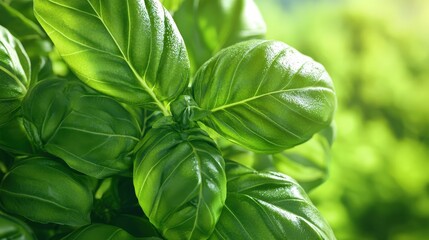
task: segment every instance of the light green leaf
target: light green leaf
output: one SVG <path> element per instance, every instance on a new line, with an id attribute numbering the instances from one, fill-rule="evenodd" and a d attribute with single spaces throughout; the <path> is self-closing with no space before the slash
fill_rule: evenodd
<path id="1" fill-rule="evenodd" d="M 13 217 L 0 212 L 0 239 L 11 240 L 32 240 L 37 239 L 32 230 L 23 222 Z"/>
<path id="2" fill-rule="evenodd" d="M 226 168 L 228 183 L 228 191 L 226 203 L 221 216 L 214 232 L 210 239 L 314 239 L 333 240 L 335 237 L 331 229 L 318 211 L 311 202 L 303 189 L 292 179 L 288 176 L 271 172 L 258 172 L 233 162 L 227 162 Z"/>
<path id="3" fill-rule="evenodd" d="M 233 142 L 256 152 L 273 153 L 281 151 L 306 141 L 315 133 L 328 126 L 331 122 L 336 105 L 336 97 L 331 80 L 323 66 L 287 45 L 281 42 L 273 41 L 253 40 L 234 45 L 222 51 L 203 65 L 197 73 L 192 88 L 193 97 L 200 108 L 211 111 L 211 115 L 203 119 L 202 122 Z"/>
<path id="4" fill-rule="evenodd" d="M 54 223 L 75 226 L 81 226 L 90 223 L 90 212 L 92 207 L 93 197 L 91 190 L 88 186 L 90 179 L 83 175 L 79 175 L 65 165 L 57 161 L 44 157 L 34 157 L 24 160 L 19 160 L 4 177 L 0 185 L 0 202 L 6 211 L 11 213 L 20 215 L 34 221 L 44 223 Z"/>
<path id="5" fill-rule="evenodd" d="M 35 15 L 54 43 L 63 58 L 77 76 L 92 88 L 123 101 L 144 106 L 156 106 L 168 114 L 164 102 L 172 100 L 184 91 L 188 84 L 189 72 L 189 62 L 183 40 L 171 17 L 158 0 L 147 0 L 143 1 L 135 0 L 112 0 L 108 1 L 84 0 L 35 0 Z"/>
<path id="6" fill-rule="evenodd" d="M 329 165 L 331 157 L 331 145 L 333 141 L 334 129 L 334 124 L 315 134 L 309 141 L 277 154 L 260 154 L 249 151 L 239 146 L 225 140 L 218 141 L 219 146 L 225 159 L 229 159 L 259 171 L 267 170 L 280 172 L 289 176 L 296 180 L 306 191 L 308 191 L 322 184 L 327 178 L 329 174 Z"/>
<path id="7" fill-rule="evenodd" d="M 130 169 L 132 162 L 131 154 L 141 136 L 141 128 L 136 118 L 121 104 L 112 98 L 94 91 L 79 81 L 55 78 L 38 82 L 27 95 L 23 103 L 23 111 L 26 127 L 33 141 L 37 143 L 39 147 L 54 155 L 63 159 L 69 166 L 78 171 L 97 178 L 104 178 Z"/>
<path id="8" fill-rule="evenodd" d="M 253 0 L 185 0 L 179 9 L 174 14 L 174 19 L 185 41 L 191 63 L 191 69 L 194 74 L 200 66 L 220 50 L 224 48 L 239 42 L 255 38 L 259 39 L 264 38 L 266 30 L 265 23 L 257 6 Z"/>
<path id="9" fill-rule="evenodd" d="M 160 1 L 166 9 L 167 9 L 173 14 L 180 6 L 183 2 L 185 0 L 160 0 Z"/>
<path id="10" fill-rule="evenodd" d="M 214 142 L 200 129 L 176 130 L 172 128 L 166 127 L 164 128 L 154 128 L 149 131 L 143 140 L 136 157 L 134 168 L 134 184 L 137 197 L 141 207 L 152 223 L 166 239 L 205 239 L 211 234 L 220 215 L 226 196 L 226 182 L 224 170 L 224 161 Z"/>
<path id="11" fill-rule="evenodd" d="M 92 224 L 87 226 L 86 226 L 76 230 L 65 237 L 61 240 L 92 240 L 99 239 L 120 240 L 135 240 L 139 239 L 131 235 L 127 232 L 120 228 L 114 226 L 103 224 Z"/>
<path id="12" fill-rule="evenodd" d="M 0 125 L 4 124 L 15 117 L 19 111 L 22 100 L 27 92 L 31 77 L 31 70 L 29 58 L 20 42 L 4 27 L 0 26 Z"/>
<path id="13" fill-rule="evenodd" d="M 278 154 L 274 154 L 272 157 L 275 170 L 290 176 L 299 182 L 300 185 L 307 191 L 308 191 L 324 183 L 329 175 L 329 165 L 331 158 L 331 149 L 333 130 L 334 132 L 333 125 L 316 134 L 308 141 L 302 144 Z"/>

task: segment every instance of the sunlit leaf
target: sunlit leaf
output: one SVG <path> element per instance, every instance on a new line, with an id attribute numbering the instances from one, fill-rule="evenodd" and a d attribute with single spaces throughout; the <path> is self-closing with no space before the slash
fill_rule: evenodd
<path id="1" fill-rule="evenodd" d="M 288 176 L 271 172 L 258 172 L 233 162 L 227 162 L 227 167 L 228 191 L 226 203 L 221 216 L 214 232 L 210 239 L 322 239 L 324 240 L 335 239 L 333 232 L 321 215 L 311 202 L 303 189 L 292 179 Z"/>
<path id="2" fill-rule="evenodd" d="M 154 226 L 168 239 L 205 239 L 211 234 L 220 215 L 226 196 L 226 182 L 224 170 L 224 161 L 214 142 L 201 129 L 176 130 L 169 127 L 163 128 L 154 128 L 149 131 L 143 140 L 136 157 L 134 168 L 134 186 L 140 205 Z"/>
<path id="3" fill-rule="evenodd" d="M 0 27 L 0 125 L 4 124 L 15 117 L 19 111 L 22 100 L 27 92 L 31 77 L 31 70 L 29 58 L 22 45 L 8 30 L 1 26 Z"/>
<path id="4" fill-rule="evenodd" d="M 164 7 L 170 11 L 170 13 L 174 13 L 180 6 L 184 1 L 185 0 L 160 0 Z"/>
<path id="5" fill-rule="evenodd" d="M 170 101 L 184 91 L 188 84 L 189 72 L 189 62 L 183 40 L 171 17 L 158 0 L 150 0 L 142 1 L 134 0 L 124 1 L 120 0 L 102 1 L 90 0 L 86 1 L 68 0 L 35 0 L 35 15 L 52 40 L 66 62 L 77 76 L 92 88 L 126 102 L 141 105 L 154 107 L 155 105 L 166 113 L 165 101 Z"/>
<path id="6" fill-rule="evenodd" d="M 271 153 L 279 152 L 308 140 L 315 133 L 328 126 L 331 122 L 336 105 L 336 98 L 331 79 L 325 70 L 323 66 L 284 43 L 273 41 L 253 40 L 234 45 L 222 51 L 202 66 L 195 76 L 192 92 L 196 103 L 202 108 L 211 112 L 202 122 L 233 142 L 256 152 Z"/>

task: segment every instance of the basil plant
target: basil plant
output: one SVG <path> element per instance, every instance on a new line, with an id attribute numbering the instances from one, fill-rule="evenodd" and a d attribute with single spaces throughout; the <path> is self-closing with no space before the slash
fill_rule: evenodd
<path id="1" fill-rule="evenodd" d="M 262 16 L 253 0 L 114 0 L 105 1 L 85 0 L 44 0 L 0 1 L 0 111 L 0 238 L 11 239 L 268 239 L 335 239 L 333 232 L 306 193 L 327 180 L 331 145 L 336 135 L 332 120 L 336 105 L 336 96 L 332 81 L 323 66 L 283 42 L 264 39 L 266 27 Z"/>

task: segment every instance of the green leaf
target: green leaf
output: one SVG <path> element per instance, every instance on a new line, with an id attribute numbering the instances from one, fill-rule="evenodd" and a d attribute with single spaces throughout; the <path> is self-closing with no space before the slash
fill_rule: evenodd
<path id="1" fill-rule="evenodd" d="M 312 203 L 302 188 L 292 179 L 288 176 L 271 172 L 258 172 L 233 162 L 227 162 L 226 168 L 228 183 L 228 191 L 226 203 L 221 216 L 214 232 L 210 239 L 322 239 L 326 240 L 335 238 L 332 230 Z"/>
<path id="2" fill-rule="evenodd" d="M 83 1 L 57 0 L 53 1 L 45 0 L 35 0 L 35 15 L 54 43 L 63 58 L 77 76 L 92 88 L 126 102 L 146 106 L 151 106 L 155 105 L 168 114 L 163 101 L 171 101 L 185 90 L 188 84 L 189 72 L 189 62 L 183 40 L 171 17 L 158 0 L 147 0 L 143 1 L 133 0 L 126 1 L 120 0 L 101 1 L 91 0 Z"/>
<path id="3" fill-rule="evenodd" d="M 200 129 L 176 130 L 172 128 L 152 128 L 144 138 L 137 154 L 134 166 L 134 184 L 137 197 L 141 207 L 152 223 L 166 239 L 205 239 L 211 234 L 220 215 L 226 196 L 226 181 L 224 171 L 224 161 L 214 142 Z"/>
<path id="4" fill-rule="evenodd" d="M 75 226 L 87 225 L 90 221 L 89 215 L 92 207 L 93 197 L 92 192 L 88 185 L 90 185 L 90 179 L 83 175 L 77 174 L 65 165 L 54 160 L 44 157 L 34 157 L 28 159 L 16 161 L 16 163 L 4 177 L 0 185 L 0 203 L 7 212 L 20 215 L 34 221 L 44 223 L 54 223 Z"/>
<path id="5" fill-rule="evenodd" d="M 331 122 L 336 105 L 336 98 L 332 82 L 323 66 L 287 45 L 281 42 L 273 41 L 253 40 L 234 45 L 222 51 L 203 65 L 197 73 L 192 88 L 193 97 L 200 108 L 211 111 L 211 115 L 201 121 L 228 139 L 255 152 L 272 153 L 278 152 L 306 141 L 315 133 L 328 126 Z"/>
<path id="6" fill-rule="evenodd" d="M 160 0 L 164 7 L 169 10 L 169 12 L 173 14 L 180 6 L 184 1 L 185 0 Z"/>
<path id="7" fill-rule="evenodd" d="M 99 239 L 120 240 L 136 240 L 138 239 L 131 235 L 127 232 L 120 228 L 114 226 L 103 224 L 92 224 L 87 226 L 86 226 L 76 230 L 65 237 L 61 240 L 90 240 Z"/>
<path id="8" fill-rule="evenodd" d="M 260 154 L 252 152 L 225 140 L 220 140 L 218 144 L 225 159 L 229 159 L 259 171 L 268 170 L 280 172 L 289 176 L 296 180 L 307 192 L 323 183 L 327 178 L 329 174 L 329 165 L 331 157 L 331 146 L 334 136 L 334 124 L 315 134 L 309 141 L 277 154 Z"/>
<path id="9" fill-rule="evenodd" d="M 1 149 L 0 150 L 0 179 L 2 179 L 4 175 L 8 170 L 8 169 L 12 164 L 14 159 L 13 158 L 9 153 Z"/>
<path id="10" fill-rule="evenodd" d="M 31 70 L 29 58 L 20 42 L 6 29 L 0 26 L 0 125 L 1 125 L 9 121 L 15 117 L 19 111 L 22 100 L 27 92 L 31 77 Z"/>
<path id="11" fill-rule="evenodd" d="M 302 144 L 278 154 L 274 154 L 272 157 L 274 166 L 276 170 L 290 176 L 299 182 L 300 185 L 307 191 L 308 191 L 316 187 L 325 182 L 329 174 L 329 165 L 331 157 L 331 148 L 333 132 L 333 125 L 316 134 L 308 141 Z"/>
<path id="12" fill-rule="evenodd" d="M 23 111 L 26 127 L 33 141 L 37 143 L 39 147 L 52 154 L 63 159 L 69 166 L 78 171 L 97 178 L 104 178 L 130 169 L 132 162 L 131 153 L 141 137 L 141 128 L 136 118 L 122 105 L 112 98 L 96 92 L 80 82 L 72 80 L 54 78 L 38 82 L 27 95 L 23 103 Z"/>
<path id="13" fill-rule="evenodd" d="M 113 218 L 111 224 L 121 228 L 132 234 L 133 236 L 140 237 L 159 237 L 159 234 L 156 229 L 149 221 L 146 217 L 132 215 L 130 214 L 119 214 Z"/>
<path id="14" fill-rule="evenodd" d="M 0 24 L 9 30 L 14 36 L 20 40 L 22 44 L 25 48 L 27 53 L 31 59 L 35 59 L 41 56 L 46 56 L 52 49 L 51 43 L 46 39 L 47 37 L 39 25 L 34 22 L 26 17 L 18 10 L 4 3 L 0 2 L 0 16 L 2 16 L 0 19 Z"/>
<path id="15" fill-rule="evenodd" d="M 265 23 L 259 10 L 253 0 L 185 0 L 179 9 L 174 14 L 174 19 L 185 41 L 191 63 L 191 67 L 193 74 L 205 62 L 220 50 L 236 43 L 247 40 L 264 38 L 266 30 Z"/>
<path id="16" fill-rule="evenodd" d="M 11 240 L 32 240 L 37 239 L 32 230 L 23 222 L 13 217 L 0 212 L 0 239 Z"/>
<path id="17" fill-rule="evenodd" d="M 33 144 L 28 135 L 25 129 L 22 117 L 17 117 L 4 124 L 0 124 L 0 149 L 3 149 L 11 153 L 19 155 L 29 155 L 33 154 L 37 152 L 36 148 Z"/>

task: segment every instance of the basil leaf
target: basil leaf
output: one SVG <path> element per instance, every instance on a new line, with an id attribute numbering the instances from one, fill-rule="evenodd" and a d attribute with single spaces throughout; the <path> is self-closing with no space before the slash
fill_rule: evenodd
<path id="1" fill-rule="evenodd" d="M 171 17 L 158 0 L 148 0 L 142 1 L 134 0 L 124 1 L 120 0 L 100 1 L 93 0 L 81 1 L 58 0 L 54 1 L 44 0 L 35 0 L 35 15 L 52 40 L 66 62 L 78 77 L 91 87 L 101 92 L 126 102 L 146 106 L 151 106 L 155 105 L 162 110 L 167 111 L 163 102 L 172 100 L 187 88 L 189 75 L 189 62 L 183 40 Z"/>
<path id="2" fill-rule="evenodd" d="M 169 10 L 169 12 L 173 14 L 180 6 L 183 2 L 185 0 L 160 0 L 164 7 Z"/>
<path id="3" fill-rule="evenodd" d="M 90 221 L 90 212 L 92 207 L 93 197 L 91 189 L 87 188 L 91 180 L 87 177 L 76 173 L 62 163 L 53 160 L 45 157 L 35 157 L 24 160 L 19 160 L 4 177 L 0 185 L 0 202 L 6 211 L 23 216 L 33 221 L 44 223 L 54 223 L 75 226 L 87 225 Z"/>
<path id="4" fill-rule="evenodd" d="M 97 178 L 104 178 L 130 169 L 132 162 L 131 154 L 141 135 L 139 123 L 125 107 L 110 97 L 98 93 L 78 81 L 54 78 L 41 81 L 34 85 L 23 102 L 23 111 L 26 127 L 33 141 L 37 143 L 39 147 L 51 154 L 63 159 L 69 166 L 78 171 Z"/>
<path id="5" fill-rule="evenodd" d="M 31 77 L 31 70 L 29 58 L 20 42 L 4 27 L 0 26 L 0 125 L 5 124 L 16 116 L 19 111 L 22 100 L 27 92 Z"/>
<path id="6" fill-rule="evenodd" d="M 38 58 L 42 56 L 47 56 L 50 51 L 52 51 L 52 47 L 50 42 L 45 38 L 47 37 L 39 25 L 29 19 L 16 9 L 4 3 L 0 2 L 0 16 L 2 16 L 0 19 L 0 24 L 9 30 L 14 36 L 20 40 L 22 44 L 25 48 L 27 53 L 32 60 Z"/>
<path id="7" fill-rule="evenodd" d="M 226 165 L 226 170 L 228 182 L 228 191 L 226 203 L 221 216 L 214 232 L 210 239 L 302 239 L 304 235 L 306 239 L 336 239 L 331 229 L 307 196 L 302 188 L 292 179 L 284 175 L 271 172 L 258 172 L 238 164 L 230 161 Z"/>
<path id="8" fill-rule="evenodd" d="M 281 42 L 273 41 L 253 40 L 234 45 L 222 51 L 203 65 L 196 75 L 192 88 L 193 96 L 199 107 L 211 111 L 211 115 L 203 119 L 202 122 L 233 142 L 256 152 L 273 153 L 289 148 L 306 141 L 315 133 L 328 126 L 332 119 L 336 104 L 336 98 L 331 79 L 323 67 L 310 58 L 301 54 L 289 46 Z"/>
<path id="9" fill-rule="evenodd" d="M 6 152 L 1 149 L 0 150 L 0 179 L 2 179 L 4 175 L 8 170 L 8 169 L 12 164 L 14 160 L 12 156 L 7 152 Z"/>
<path id="10" fill-rule="evenodd" d="M 274 166 L 276 170 L 290 176 L 299 182 L 299 183 L 307 192 L 325 182 L 329 174 L 329 164 L 331 157 L 331 148 L 333 132 L 334 131 L 333 126 L 327 128 L 316 134 L 308 141 L 302 144 L 278 154 L 274 154 L 272 157 Z"/>
<path id="11" fill-rule="evenodd" d="M 120 240 L 136 240 L 138 239 L 131 235 L 127 232 L 120 228 L 114 226 L 103 224 L 92 224 L 87 226 L 86 226 L 76 230 L 65 237 L 61 240 L 90 240 L 99 239 Z"/>
<path id="12" fill-rule="evenodd" d="M 37 239 L 30 227 L 29 227 L 23 222 L 13 217 L 0 212 L 0 239 L 13 240 L 30 240 Z"/>
<path id="13" fill-rule="evenodd" d="M 253 0 L 185 0 L 179 9 L 174 14 L 174 19 L 185 41 L 191 63 L 192 72 L 195 73 L 200 66 L 220 50 L 236 43 L 247 40 L 264 38 L 266 31 L 265 23 L 261 14 L 257 6 Z"/>
<path id="14" fill-rule="evenodd" d="M 156 229 L 149 221 L 146 217 L 132 215 L 130 214 L 119 214 L 113 218 L 111 224 L 121 228 L 125 230 L 134 236 L 139 237 L 159 237 L 159 234 Z"/>
<path id="15" fill-rule="evenodd" d="M 307 192 L 323 183 L 327 178 L 329 174 L 329 164 L 331 157 L 331 146 L 334 136 L 334 124 L 315 134 L 309 141 L 277 154 L 260 154 L 249 151 L 225 140 L 217 141 L 220 147 L 224 158 L 229 159 L 259 171 L 267 170 L 280 172 L 289 176 L 296 180 Z"/>
<path id="16" fill-rule="evenodd" d="M 23 121 L 22 117 L 17 117 L 4 124 L 0 124 L 0 149 L 3 149 L 11 153 L 19 155 L 29 155 L 33 154 L 37 152 L 36 148 L 33 144 L 26 132 Z"/>
<path id="17" fill-rule="evenodd" d="M 166 239 L 205 239 L 211 234 L 220 215 L 226 196 L 226 182 L 224 170 L 224 161 L 214 142 L 200 129 L 176 130 L 169 127 L 164 128 L 154 128 L 150 130 L 142 141 L 140 149 L 137 153 L 134 169 L 134 184 L 137 197 L 141 207 L 152 223 Z"/>

